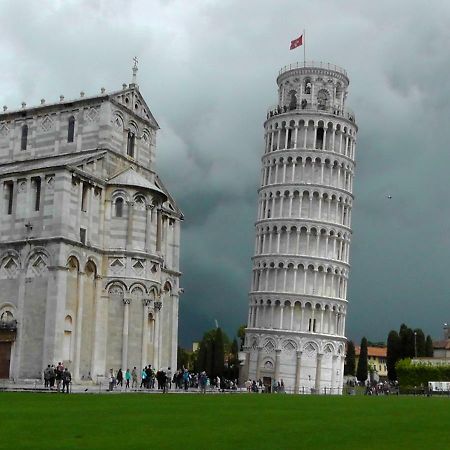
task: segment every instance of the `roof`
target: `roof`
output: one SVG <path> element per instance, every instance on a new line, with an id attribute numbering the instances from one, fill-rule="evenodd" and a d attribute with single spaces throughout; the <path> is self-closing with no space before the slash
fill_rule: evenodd
<path id="1" fill-rule="evenodd" d="M 436 341 L 433 341 L 433 348 L 436 349 L 446 349 L 446 350 L 450 349 L 450 340 L 448 339 L 444 340 Z"/>
<path id="2" fill-rule="evenodd" d="M 387 357 L 387 347 L 374 347 L 368 346 L 368 356 L 375 357 Z M 355 355 L 358 356 L 360 355 L 360 346 L 355 346 Z"/>
<path id="3" fill-rule="evenodd" d="M 35 170 L 40 170 L 55 167 L 75 166 L 75 167 L 84 163 L 92 161 L 101 157 L 107 152 L 103 150 L 96 149 L 75 154 L 71 153 L 72 154 L 53 155 L 48 157 L 33 159 L 28 159 L 21 161 L 16 161 L 12 163 L 8 163 L 0 165 L 0 176 L 20 172 L 25 172 Z"/>
<path id="4" fill-rule="evenodd" d="M 135 171 L 135 170 L 131 165 L 130 167 L 122 171 L 108 180 L 107 183 L 111 185 L 126 186 L 131 186 L 154 191 L 160 193 L 167 200 L 167 194 L 153 183 Z"/>

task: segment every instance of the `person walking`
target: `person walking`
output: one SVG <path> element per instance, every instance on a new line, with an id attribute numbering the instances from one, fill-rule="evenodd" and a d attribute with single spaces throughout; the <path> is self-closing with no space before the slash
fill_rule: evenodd
<path id="1" fill-rule="evenodd" d="M 57 388 L 57 391 L 60 392 L 62 380 L 62 375 L 64 371 L 64 367 L 61 362 L 58 362 L 58 364 L 55 371 L 55 375 Z"/>
<path id="2" fill-rule="evenodd" d="M 50 365 L 50 363 L 44 371 L 44 386 L 45 388 L 49 388 L 50 386 L 50 379 L 52 370 Z"/>
<path id="3" fill-rule="evenodd" d="M 184 390 L 187 391 L 188 391 L 189 384 L 189 380 L 190 378 L 189 373 L 187 369 L 184 369 L 183 376 Z"/>
<path id="4" fill-rule="evenodd" d="M 142 369 L 141 376 L 141 381 L 140 388 L 146 387 L 147 368 L 147 366 L 146 365 L 146 367 Z"/>
<path id="5" fill-rule="evenodd" d="M 113 391 L 115 383 L 115 378 L 114 374 L 113 369 L 110 369 L 109 378 L 109 391 Z"/>
<path id="6" fill-rule="evenodd" d="M 129 389 L 130 385 L 131 374 L 129 369 L 127 369 L 125 375 L 125 379 L 126 383 L 125 388 L 128 389 Z"/>
<path id="7" fill-rule="evenodd" d="M 133 388 L 137 389 L 138 385 L 138 378 L 137 369 L 138 368 L 134 367 L 131 373 L 132 381 L 132 390 Z"/>
<path id="8" fill-rule="evenodd" d="M 69 388 L 71 381 L 71 374 L 67 367 L 64 370 L 63 374 L 62 372 L 62 380 L 63 384 L 62 386 L 62 390 L 63 394 L 66 390 L 66 393 L 69 393 Z"/>
<path id="9" fill-rule="evenodd" d="M 199 377 L 199 384 L 201 392 L 201 393 L 206 394 L 206 389 L 208 378 L 205 371 L 202 371 Z"/>
<path id="10" fill-rule="evenodd" d="M 123 373 L 120 367 L 117 373 L 116 379 L 117 381 L 117 385 L 123 387 Z"/>

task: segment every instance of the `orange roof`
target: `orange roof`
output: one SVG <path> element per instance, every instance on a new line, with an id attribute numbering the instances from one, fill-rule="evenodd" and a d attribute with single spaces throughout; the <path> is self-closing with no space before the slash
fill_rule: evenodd
<path id="1" fill-rule="evenodd" d="M 377 357 L 386 357 L 387 355 L 387 347 L 373 347 L 369 346 L 368 349 L 368 356 Z M 355 346 L 355 352 L 356 356 L 360 356 L 360 346 Z"/>

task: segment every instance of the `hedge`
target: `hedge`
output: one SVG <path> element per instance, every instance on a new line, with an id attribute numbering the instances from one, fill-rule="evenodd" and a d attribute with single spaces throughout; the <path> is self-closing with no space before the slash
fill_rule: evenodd
<path id="1" fill-rule="evenodd" d="M 411 364 L 411 359 L 402 359 L 395 364 L 399 384 L 402 388 L 416 386 L 427 386 L 429 381 L 450 381 L 450 364 L 442 365 L 433 365 L 427 362 Z"/>

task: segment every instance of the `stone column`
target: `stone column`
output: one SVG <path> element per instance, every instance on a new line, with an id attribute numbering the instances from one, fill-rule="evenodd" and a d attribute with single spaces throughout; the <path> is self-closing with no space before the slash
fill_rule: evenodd
<path id="1" fill-rule="evenodd" d="M 128 218 L 127 227 L 126 248 L 128 249 L 132 249 L 133 225 L 134 204 L 134 202 L 130 201 L 129 201 L 127 201 L 128 209 Z"/>
<path id="2" fill-rule="evenodd" d="M 179 313 L 179 299 L 178 295 L 173 295 L 172 293 L 171 297 L 172 303 L 172 319 L 171 324 L 172 322 L 171 337 L 171 364 L 170 366 L 172 371 L 176 370 L 177 362 L 177 358 L 178 336 L 178 326 L 177 328 Z"/>
<path id="3" fill-rule="evenodd" d="M 102 331 L 101 311 L 102 307 L 101 301 L 102 293 L 102 277 L 97 275 L 95 278 L 95 287 L 94 310 L 94 318 L 92 338 L 92 348 L 91 371 L 91 377 L 94 382 L 97 375 L 104 375 L 105 367 L 100 364 L 101 356 L 104 353 L 101 348 L 100 342 L 100 338 Z"/>
<path id="4" fill-rule="evenodd" d="M 152 229 L 151 224 L 151 218 L 153 205 L 146 205 L 146 218 L 145 239 L 145 251 L 149 253 L 151 252 L 151 233 Z"/>
<path id="5" fill-rule="evenodd" d="M 322 360 L 323 354 L 319 353 L 317 353 L 317 363 L 316 367 L 315 384 L 316 393 L 320 393 L 321 379 L 321 370 Z"/>
<path id="6" fill-rule="evenodd" d="M 81 349 L 82 327 L 83 303 L 84 279 L 84 272 L 78 272 L 77 295 L 77 304 L 76 321 L 75 325 L 76 329 L 75 347 L 74 362 L 74 366 L 73 375 L 75 380 L 80 380 L 80 363 Z"/>
<path id="7" fill-rule="evenodd" d="M 43 351 L 42 370 L 55 361 L 62 361 L 62 347 L 64 335 L 64 319 L 66 292 L 67 270 L 66 266 L 49 266 L 47 293 L 45 316 L 44 347 Z"/>
<path id="8" fill-rule="evenodd" d="M 156 239 L 156 252 L 160 252 L 161 251 L 162 233 L 162 214 L 161 207 L 157 207 L 157 220 Z"/>
<path id="9" fill-rule="evenodd" d="M 148 363 L 147 358 L 148 360 L 148 352 L 149 330 L 149 322 L 148 318 L 150 311 L 149 312 L 151 301 L 150 299 L 143 299 L 143 333 L 142 337 L 141 360 L 141 368 L 145 367 Z"/>
<path id="10" fill-rule="evenodd" d="M 123 298 L 124 308 L 123 328 L 122 339 L 122 370 L 125 371 L 127 367 L 128 363 L 128 343 L 129 321 L 129 307 L 131 299 L 129 298 Z"/>
<path id="11" fill-rule="evenodd" d="M 337 357 L 338 356 L 334 355 L 332 357 L 332 366 L 331 385 L 331 393 L 334 394 L 339 394 L 338 390 L 335 390 L 336 386 L 336 369 L 337 371 L 336 365 Z"/>
<path id="12" fill-rule="evenodd" d="M 23 353 L 23 344 L 24 328 L 22 324 L 24 323 L 24 319 L 23 315 L 24 309 L 25 284 L 26 272 L 26 266 L 20 270 L 18 282 L 17 305 L 17 316 L 16 318 L 19 324 L 17 328 L 17 333 L 16 342 L 14 346 L 14 352 L 13 365 L 11 375 L 16 381 L 21 375 L 21 360 Z"/>
<path id="13" fill-rule="evenodd" d="M 275 373 L 274 378 L 275 376 L 275 381 L 279 382 L 278 381 L 280 377 L 280 361 L 281 349 L 276 349 L 275 368 Z"/>
<path id="14" fill-rule="evenodd" d="M 257 353 L 256 370 L 256 380 L 259 380 L 260 378 L 260 369 L 261 359 L 262 347 L 257 346 Z"/>
<path id="15" fill-rule="evenodd" d="M 301 364 L 302 352 L 303 351 L 299 350 L 296 353 L 296 365 L 295 378 L 294 393 L 297 394 L 299 393 L 300 386 L 301 368 Z"/>
<path id="16" fill-rule="evenodd" d="M 161 327 L 161 321 L 160 312 L 162 305 L 162 301 L 154 301 L 155 322 L 154 339 L 153 338 L 154 344 L 154 355 L 153 364 L 155 369 L 158 370 L 160 365 L 161 339 L 160 333 Z"/>

